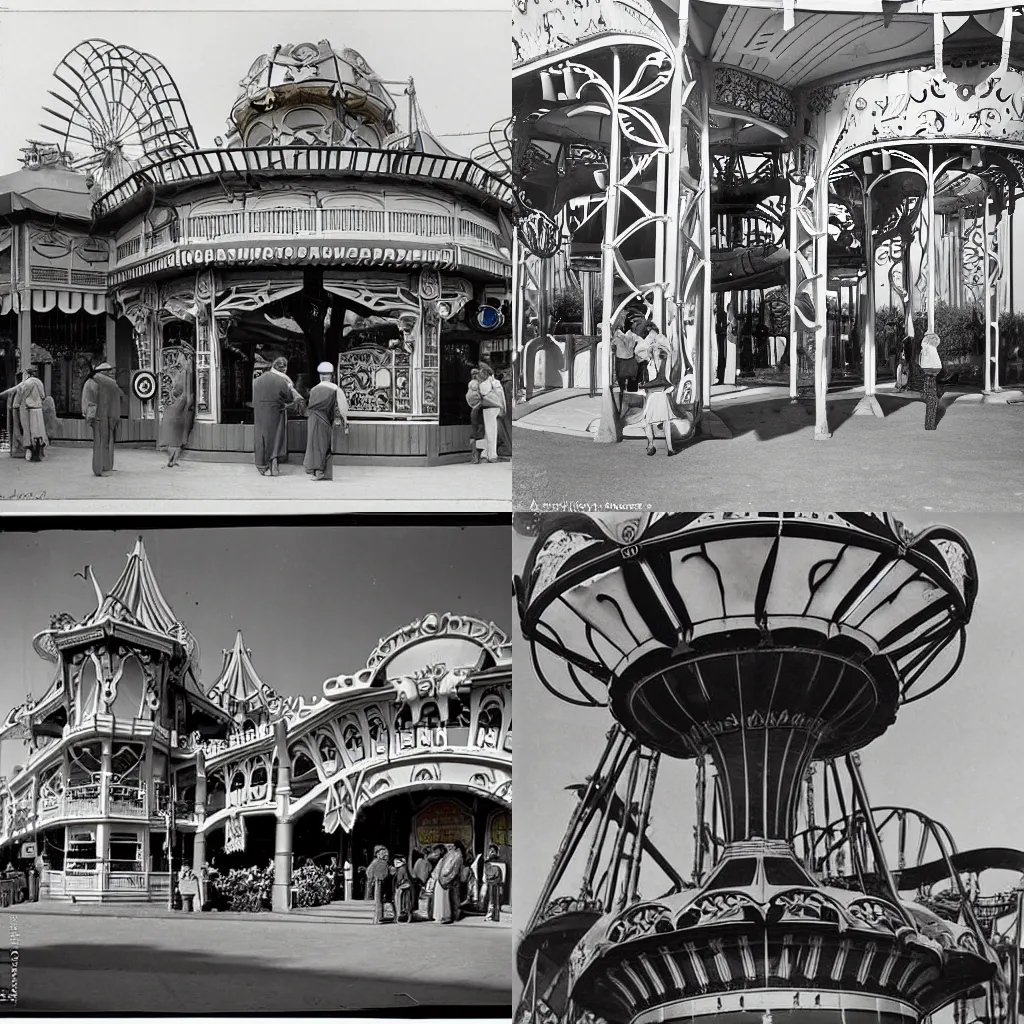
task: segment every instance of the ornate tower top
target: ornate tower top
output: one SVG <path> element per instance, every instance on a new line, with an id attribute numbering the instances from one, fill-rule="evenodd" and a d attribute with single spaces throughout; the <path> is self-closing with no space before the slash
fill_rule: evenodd
<path id="1" fill-rule="evenodd" d="M 219 676 L 206 693 L 208 698 L 239 720 L 250 719 L 259 724 L 269 721 L 280 704 L 282 698 L 275 691 L 261 680 L 252 662 L 252 651 L 245 646 L 242 632 L 238 631 L 232 648 L 223 650 L 223 663 Z"/>
<path id="2" fill-rule="evenodd" d="M 241 91 L 228 117 L 232 133 L 238 133 L 231 145 L 249 147 L 276 146 L 308 146 L 381 147 L 385 138 L 395 130 L 394 117 L 395 103 L 378 76 L 359 53 L 349 48 L 335 50 L 327 40 L 276 46 L 270 53 L 259 56 L 240 83 Z"/>
<path id="3" fill-rule="evenodd" d="M 195 637 L 176 616 L 162 593 L 148 558 L 143 540 L 139 537 L 120 576 L 111 589 L 105 595 L 89 565 L 81 575 L 93 584 L 97 602 L 96 609 L 79 621 L 67 613 L 60 613 L 52 617 L 50 628 L 39 633 L 32 641 L 37 653 L 46 660 L 57 661 L 61 635 L 97 626 L 119 625 L 135 631 L 141 630 L 178 642 L 194 665 L 198 662 L 199 652 Z"/>

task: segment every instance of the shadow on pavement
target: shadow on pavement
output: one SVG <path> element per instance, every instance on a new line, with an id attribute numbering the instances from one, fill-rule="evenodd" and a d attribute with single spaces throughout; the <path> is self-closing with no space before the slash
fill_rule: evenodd
<path id="1" fill-rule="evenodd" d="M 19 975 L 19 1013 L 86 1013 L 149 1012 L 164 1015 L 179 1013 L 223 1013 L 370 1010 L 432 1017 L 463 1016 L 470 1007 L 474 1016 L 511 1017 L 511 965 L 507 979 L 466 965 L 462 970 L 467 980 L 430 980 L 432 975 L 452 974 L 454 966 L 436 929 L 420 928 L 424 955 L 410 958 L 410 950 L 380 957 L 378 973 L 346 973 L 346 943 L 337 944 L 337 971 L 315 970 L 293 967 L 269 957 L 119 944 L 59 944 L 23 947 Z M 402 970 L 402 964 L 420 969 L 421 977 Z"/>
<path id="2" fill-rule="evenodd" d="M 760 402 L 712 405 L 712 409 L 723 421 L 732 433 L 734 439 L 751 433 L 760 441 L 767 441 L 805 431 L 813 432 L 815 424 L 815 407 L 813 402 L 802 400 L 792 404 L 788 397 Z M 833 400 L 828 403 L 828 423 L 833 433 L 852 417 L 858 398 L 846 400 Z M 699 437 L 692 443 L 695 445 L 715 438 Z"/>

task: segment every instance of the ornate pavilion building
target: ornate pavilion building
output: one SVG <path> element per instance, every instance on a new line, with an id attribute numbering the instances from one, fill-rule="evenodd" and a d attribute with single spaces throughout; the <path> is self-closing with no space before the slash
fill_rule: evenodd
<path id="1" fill-rule="evenodd" d="M 96 593 L 96 609 L 80 620 L 61 614 L 32 640 L 36 653 L 53 665 L 53 682 L 42 698 L 11 709 L 0 727 L 0 739 L 28 738 L 28 758 L 0 783 L 0 858 L 24 866 L 39 852 L 47 863 L 41 883 L 43 898 L 83 901 L 148 901 L 168 898 L 169 872 L 182 864 L 275 865 L 274 908 L 289 909 L 292 862 L 332 854 L 359 867 L 368 863 L 377 842 L 404 856 L 431 844 L 461 840 L 473 858 L 494 842 L 511 868 L 511 643 L 495 624 L 460 614 L 429 614 L 381 639 L 361 669 L 326 680 L 316 696 L 282 696 L 260 678 L 251 652 L 238 632 L 213 685 L 200 684 L 197 641 L 164 600 L 140 538 L 115 586 L 105 593 L 89 570 Z"/>
<path id="2" fill-rule="evenodd" d="M 280 355 L 301 392 L 316 384 L 316 365 L 331 360 L 352 412 L 353 430 L 334 442 L 341 459 L 438 461 L 468 449 L 468 412 L 463 397 L 473 363 L 485 357 L 502 371 L 511 361 L 509 184 L 489 143 L 468 158 L 448 150 L 429 132 L 411 80 L 385 83 L 358 52 L 327 42 L 278 46 L 252 63 L 229 114 L 229 131 L 210 149 L 200 145 L 171 75 L 156 58 L 121 45 L 89 39 L 68 54 L 55 71 L 56 111 L 50 111 L 52 143 L 29 143 L 20 171 L 0 178 L 0 391 L 12 384 L 16 369 L 35 364 L 57 406 L 64 440 L 89 438 L 79 405 L 83 380 L 102 358 L 116 366 L 119 383 L 131 400 L 120 437 L 133 441 L 156 441 L 161 411 L 179 367 L 194 375 L 196 422 L 190 445 L 197 450 L 245 453 L 253 450 L 252 382 Z M 306 421 L 297 415 L 289 425 L 289 451 L 304 451 Z M 389 86 L 409 99 L 401 112 Z"/>

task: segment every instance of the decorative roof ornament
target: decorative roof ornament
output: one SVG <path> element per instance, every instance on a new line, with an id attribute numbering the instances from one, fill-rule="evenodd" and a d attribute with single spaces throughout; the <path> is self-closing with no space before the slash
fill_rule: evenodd
<path id="1" fill-rule="evenodd" d="M 74 170 L 74 158 L 70 152 L 55 144 L 31 140 L 27 140 L 27 146 L 20 148 L 22 155 L 20 159 L 24 170 L 37 170 L 48 167 L 55 167 L 67 170 Z"/>
<path id="2" fill-rule="evenodd" d="M 508 661 L 512 645 L 508 635 L 493 623 L 470 616 L 451 613 L 430 613 L 382 639 L 370 654 L 365 668 L 352 676 L 342 675 L 326 680 L 323 686 L 324 695 L 328 700 L 339 699 L 354 689 L 366 689 L 385 684 L 387 666 L 402 652 L 412 647 L 437 639 L 460 639 L 474 643 L 496 662 Z"/>
<path id="3" fill-rule="evenodd" d="M 219 676 L 207 691 L 207 697 L 240 720 L 254 715 L 269 719 L 281 710 L 282 697 L 262 681 L 252 662 L 252 650 L 245 646 L 242 632 L 238 631 L 232 648 L 223 650 L 223 663 Z"/>
<path id="4" fill-rule="evenodd" d="M 445 664 L 435 664 L 426 666 L 408 675 L 402 676 L 392 681 L 396 694 L 396 702 L 400 705 L 409 705 L 412 716 L 412 724 L 416 724 L 421 720 L 423 709 L 428 702 L 436 703 L 442 722 L 448 719 L 448 703 L 450 698 L 457 695 L 459 688 L 464 685 L 472 670 L 466 666 L 449 670 Z"/>
<path id="5" fill-rule="evenodd" d="M 149 561 L 142 538 L 139 537 L 122 574 L 108 593 L 104 593 L 90 565 L 74 575 L 92 584 L 96 598 L 96 608 L 79 621 L 66 612 L 52 616 L 49 629 L 42 631 L 33 638 L 34 649 L 42 659 L 54 662 L 59 660 L 55 638 L 59 633 L 90 625 L 97 625 L 109 621 L 119 622 L 172 638 L 181 644 L 193 666 L 199 663 L 199 648 L 195 637 L 177 617 L 163 596 Z"/>

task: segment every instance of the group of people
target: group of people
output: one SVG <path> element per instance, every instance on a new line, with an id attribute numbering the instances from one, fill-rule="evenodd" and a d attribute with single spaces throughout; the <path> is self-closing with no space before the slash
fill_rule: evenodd
<path id="1" fill-rule="evenodd" d="M 510 453 L 511 441 L 505 420 L 507 401 L 503 386 L 488 363 L 482 362 L 472 371 L 465 398 L 470 410 L 471 430 L 471 462 L 478 465 L 484 459 L 489 463 L 498 463 L 499 443 Z"/>
<path id="2" fill-rule="evenodd" d="M 29 368 L 22 373 L 22 379 L 12 387 L 0 393 L 0 398 L 8 399 L 10 414 L 10 427 L 12 451 L 24 449 L 26 461 L 37 462 L 42 460 L 51 435 L 56 433 L 57 424 L 55 406 L 52 398 L 46 396 L 43 382 L 38 377 L 34 368 Z"/>
<path id="3" fill-rule="evenodd" d="M 474 901 L 475 894 L 471 891 L 477 875 L 462 842 L 456 841 L 450 845 L 438 844 L 424 851 L 417 851 L 411 868 L 400 854 L 391 859 L 385 846 L 376 846 L 372 863 L 366 868 L 366 897 L 375 903 L 374 923 L 383 923 L 385 906 L 392 905 L 396 922 L 412 922 L 424 896 L 427 902 L 426 913 L 428 919 L 441 924 L 449 924 L 458 921 L 466 905 Z M 497 847 L 492 844 L 482 865 L 484 893 L 476 899 L 490 920 L 499 920 L 504 880 L 504 867 Z"/>
<path id="4" fill-rule="evenodd" d="M 654 430 L 659 424 L 663 428 L 667 457 L 677 454 L 672 441 L 671 422 L 673 415 L 670 394 L 673 385 L 670 379 L 671 371 L 672 349 L 668 337 L 659 331 L 656 325 L 638 317 L 628 329 L 614 328 L 612 337 L 618 393 L 618 412 L 623 415 L 626 389 L 639 388 L 646 392 L 641 423 L 647 440 L 646 452 L 649 457 L 655 455 Z"/>
<path id="5" fill-rule="evenodd" d="M 330 362 L 321 362 L 317 368 L 319 381 L 310 391 L 308 399 L 304 399 L 295 387 L 287 372 L 287 361 L 283 356 L 273 360 L 270 369 L 253 381 L 254 439 L 254 464 L 261 475 L 278 476 L 280 463 L 288 459 L 288 414 L 290 410 L 304 411 L 307 418 L 307 441 L 303 465 L 306 473 L 316 480 L 328 480 L 334 427 L 344 426 L 345 434 L 349 433 L 349 411 L 346 397 L 341 387 L 333 382 L 334 368 Z"/>
<path id="6" fill-rule="evenodd" d="M 8 398 L 11 414 L 12 452 L 24 448 L 26 461 L 37 462 L 43 459 L 51 436 L 57 432 L 57 418 L 53 399 L 45 394 L 45 386 L 32 367 L 23 372 L 21 381 L 0 394 L 0 398 Z M 114 368 L 104 360 L 93 368 L 84 383 L 81 399 L 82 415 L 93 431 L 93 473 L 99 477 L 113 470 L 115 442 L 125 396 L 113 376 Z"/>

